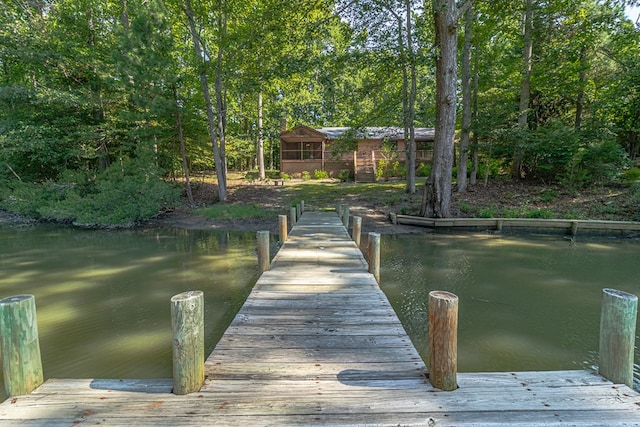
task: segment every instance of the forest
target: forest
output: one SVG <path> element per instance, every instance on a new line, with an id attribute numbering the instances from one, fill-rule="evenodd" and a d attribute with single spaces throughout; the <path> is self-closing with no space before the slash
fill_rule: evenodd
<path id="1" fill-rule="evenodd" d="M 569 190 L 617 182 L 640 186 L 640 23 L 625 15 L 625 8 L 639 2 L 619 0 L 463 0 L 296 0 L 0 0 L 0 209 L 33 218 L 85 224 L 125 224 L 148 218 L 184 197 L 191 206 L 190 176 L 214 174 L 220 203 L 226 200 L 228 171 L 257 171 L 259 178 L 278 170 L 279 134 L 283 126 L 395 126 L 404 128 L 407 143 L 406 192 L 424 191 L 422 215 L 447 217 L 450 194 L 489 177 L 559 183 Z M 435 127 L 434 158 L 427 178 L 416 177 L 417 164 L 410 162 L 414 127 Z"/>

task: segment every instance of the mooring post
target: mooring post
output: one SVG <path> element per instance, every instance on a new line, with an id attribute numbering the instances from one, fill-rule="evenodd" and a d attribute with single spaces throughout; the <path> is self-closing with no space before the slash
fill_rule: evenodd
<path id="1" fill-rule="evenodd" d="M 429 293 L 428 310 L 429 332 L 429 379 L 433 386 L 446 391 L 451 391 L 457 389 L 457 339 L 458 317 L 458 297 L 450 292 L 440 291 L 432 291 Z"/>
<path id="2" fill-rule="evenodd" d="M 377 282 L 380 283 L 380 234 L 372 232 L 368 234 L 368 251 L 369 273 L 373 274 Z"/>
<path id="3" fill-rule="evenodd" d="M 350 211 L 349 207 L 344 207 L 343 210 L 342 221 L 346 229 L 349 225 L 349 221 Z"/>
<path id="4" fill-rule="evenodd" d="M 336 212 L 338 216 L 338 217 L 342 218 L 342 205 L 341 203 L 337 203 L 336 206 Z"/>
<path id="5" fill-rule="evenodd" d="M 578 229 L 579 224 L 578 221 L 572 221 L 571 223 L 570 232 L 571 236 L 576 236 Z"/>
<path id="6" fill-rule="evenodd" d="M 626 384 L 629 388 L 633 386 L 634 349 L 638 299 L 636 295 L 617 290 L 605 288 L 603 292 L 600 327 L 599 360 L 599 374 L 617 384 Z"/>
<path id="7" fill-rule="evenodd" d="M 290 210 L 290 215 L 291 225 L 294 226 L 296 225 L 297 215 L 297 211 L 296 207 L 291 207 Z"/>
<path id="8" fill-rule="evenodd" d="M 279 227 L 280 241 L 282 245 L 287 240 L 288 236 L 287 216 L 285 215 L 280 215 L 278 216 L 279 222 Z"/>
<path id="9" fill-rule="evenodd" d="M 355 216 L 353 217 L 352 232 L 352 237 L 358 247 L 360 246 L 361 236 L 362 217 Z"/>
<path id="10" fill-rule="evenodd" d="M 173 393 L 179 395 L 187 394 L 199 391 L 204 381 L 204 296 L 202 291 L 190 291 L 175 295 L 171 299 L 171 313 L 173 337 Z"/>
<path id="11" fill-rule="evenodd" d="M 296 212 L 298 220 L 300 218 L 302 214 L 301 203 L 298 202 L 296 205 Z"/>
<path id="12" fill-rule="evenodd" d="M 303 200 L 300 201 L 301 213 L 304 213 L 305 209 L 305 201 Z"/>
<path id="13" fill-rule="evenodd" d="M 259 274 L 270 270 L 269 232 L 270 231 L 257 231 L 257 241 L 258 263 Z"/>
<path id="14" fill-rule="evenodd" d="M 0 300 L 0 349 L 2 356 L 5 389 L 7 396 L 16 396 L 29 394 L 43 383 L 43 373 L 38 333 L 35 299 L 33 295 L 24 294 L 6 298 Z"/>

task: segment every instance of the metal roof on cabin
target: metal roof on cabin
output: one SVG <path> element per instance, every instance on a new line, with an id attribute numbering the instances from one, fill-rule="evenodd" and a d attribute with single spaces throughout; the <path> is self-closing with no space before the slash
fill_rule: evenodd
<path id="1" fill-rule="evenodd" d="M 360 130 L 355 137 L 365 139 L 382 139 L 386 138 L 393 139 L 402 139 L 403 137 L 404 129 L 397 127 L 367 127 L 363 128 L 361 133 Z M 331 139 L 336 139 L 352 128 L 346 127 L 325 127 L 315 129 L 315 130 L 324 134 Z M 416 139 L 433 140 L 435 136 L 434 128 L 415 128 L 415 135 Z"/>

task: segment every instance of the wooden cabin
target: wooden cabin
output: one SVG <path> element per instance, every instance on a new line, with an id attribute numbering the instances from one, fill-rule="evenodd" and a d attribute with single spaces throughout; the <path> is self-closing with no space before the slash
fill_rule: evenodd
<path id="1" fill-rule="evenodd" d="M 330 177 L 336 177 L 344 170 L 348 170 L 351 178 L 358 182 L 373 182 L 376 178 L 376 170 L 383 160 L 397 162 L 404 167 L 406 156 L 403 129 L 395 127 L 368 127 L 360 129 L 354 129 L 346 127 L 330 127 L 315 129 L 302 125 L 280 133 L 280 168 L 282 172 L 292 176 L 301 176 L 305 170 L 313 176 L 315 170 L 327 171 Z M 416 150 L 416 165 L 431 162 L 434 133 L 434 128 L 415 128 Z"/>

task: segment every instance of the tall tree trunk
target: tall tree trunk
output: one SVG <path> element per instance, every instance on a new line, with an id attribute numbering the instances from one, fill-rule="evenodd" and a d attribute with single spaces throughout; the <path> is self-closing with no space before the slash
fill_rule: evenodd
<path id="1" fill-rule="evenodd" d="M 210 137 L 216 170 L 218 185 L 218 197 L 220 202 L 225 201 L 227 197 L 226 184 L 226 170 L 224 158 L 222 156 L 219 147 L 216 132 L 216 121 L 211 98 L 208 86 L 208 78 L 205 66 L 203 63 L 200 67 L 200 72 L 199 76 L 204 97 Z M 185 12 L 187 16 L 197 61 L 206 61 L 199 35 L 196 28 L 193 11 L 190 0 L 185 0 Z"/>
<path id="2" fill-rule="evenodd" d="M 521 84 L 518 121 L 518 126 L 523 129 L 527 129 L 530 94 L 530 80 L 532 68 L 533 32 L 533 14 L 534 0 L 524 0 L 523 28 L 524 30 L 523 40 L 524 38 L 522 77 Z M 517 179 L 521 178 L 523 155 L 522 149 L 516 146 L 513 158 L 511 174 L 512 178 Z"/>
<path id="3" fill-rule="evenodd" d="M 190 206 L 195 208 L 195 202 L 193 196 L 190 180 L 190 176 L 189 172 L 188 161 L 186 151 L 186 147 L 183 130 L 182 121 L 181 109 L 177 94 L 175 86 L 173 89 L 175 102 L 177 107 L 176 118 L 176 123 L 178 130 L 178 137 L 179 141 L 182 160 L 183 171 L 185 176 L 185 183 L 188 201 Z"/>
<path id="4" fill-rule="evenodd" d="M 408 153 L 406 163 L 407 175 L 407 192 L 413 195 L 416 191 L 416 153 L 415 130 L 414 120 L 415 118 L 415 104 L 417 88 L 417 78 L 414 49 L 413 48 L 413 29 L 411 15 L 411 0 L 405 0 L 406 12 L 407 50 L 406 48 L 409 70 L 410 83 L 407 111 L 407 119 L 409 132 L 408 145 Z"/>
<path id="5" fill-rule="evenodd" d="M 456 117 L 456 89 L 457 71 L 456 67 L 457 45 L 457 10 L 455 0 L 433 0 L 433 6 L 435 33 L 435 44 L 438 54 L 436 61 L 436 119 L 434 149 L 431 172 L 425 183 L 421 209 L 421 215 L 427 217 L 437 217 L 444 218 L 450 216 L 451 191 L 452 186 L 451 179 L 454 151 L 454 144 Z"/>
<path id="6" fill-rule="evenodd" d="M 223 52 L 224 38 L 226 37 L 227 25 L 226 14 L 220 10 L 219 26 L 220 25 L 218 41 L 218 48 L 216 64 L 215 83 L 215 91 L 218 121 L 219 149 L 221 163 L 220 165 L 221 173 L 218 173 L 219 188 L 222 187 L 224 191 L 224 200 L 226 200 L 227 194 L 227 170 L 226 147 L 226 127 L 227 123 L 226 104 L 226 90 L 223 84 Z"/>
<path id="7" fill-rule="evenodd" d="M 264 181 L 265 177 L 264 152 L 263 129 L 263 97 L 262 90 L 259 90 L 258 97 L 258 117 L 257 130 L 258 134 L 257 143 L 257 158 L 259 173 L 259 178 Z"/>
<path id="8" fill-rule="evenodd" d="M 462 58 L 462 126 L 460 135 L 459 152 L 459 157 L 457 173 L 457 190 L 460 192 L 465 192 L 467 188 L 467 167 L 471 122 L 472 105 L 471 92 L 471 53 L 473 37 L 474 13 L 472 8 L 468 8 L 465 14 L 464 25 L 464 40 Z"/>
<path id="9" fill-rule="evenodd" d="M 576 131 L 579 131 L 581 127 L 584 104 L 585 88 L 586 78 L 588 65 L 587 60 L 587 50 L 585 46 L 582 46 L 580 50 L 580 54 L 579 58 L 580 62 L 580 68 L 579 77 L 578 92 L 576 100 L 576 107 L 575 120 L 574 127 Z"/>
<path id="10" fill-rule="evenodd" d="M 477 54 L 474 57 L 473 86 L 472 103 L 472 122 L 477 124 L 478 116 L 478 102 L 479 80 L 479 58 Z M 470 174 L 470 185 L 477 185 L 477 178 L 479 162 L 479 152 L 478 133 L 473 131 L 472 148 L 472 168 Z"/>

